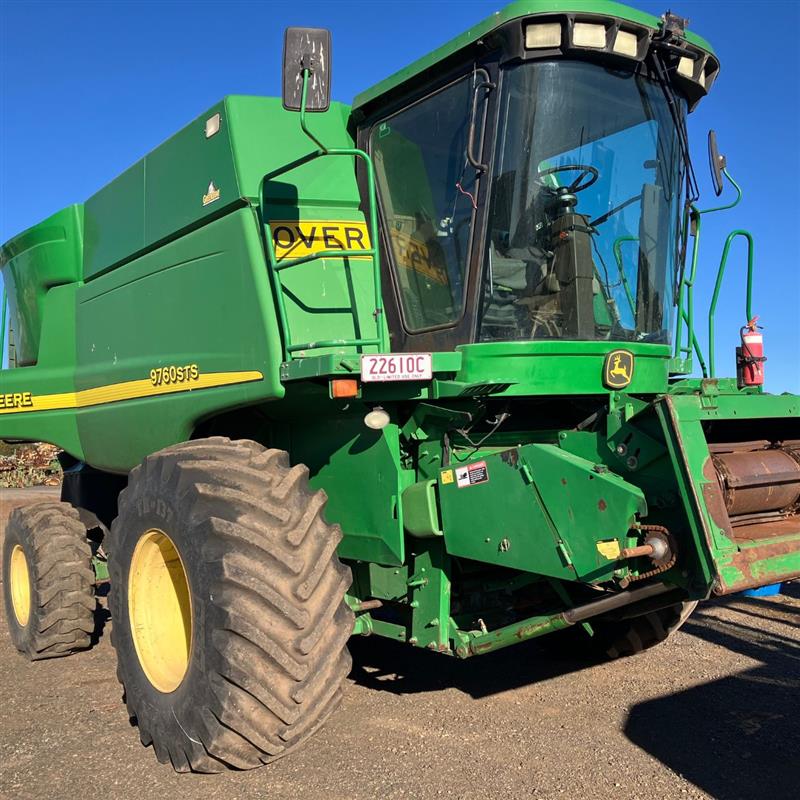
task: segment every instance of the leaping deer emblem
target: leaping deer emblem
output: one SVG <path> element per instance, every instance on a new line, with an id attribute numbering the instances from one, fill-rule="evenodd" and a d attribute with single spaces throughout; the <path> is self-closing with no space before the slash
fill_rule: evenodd
<path id="1" fill-rule="evenodd" d="M 622 378 L 627 382 L 631 381 L 627 366 L 621 364 L 621 355 L 616 353 L 613 357 L 613 365 L 609 373 L 610 376 L 618 376 Z"/>

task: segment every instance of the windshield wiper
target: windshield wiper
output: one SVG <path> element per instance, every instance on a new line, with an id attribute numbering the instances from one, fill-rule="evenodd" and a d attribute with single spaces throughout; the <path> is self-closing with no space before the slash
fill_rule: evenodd
<path id="1" fill-rule="evenodd" d="M 600 216 L 589 222 L 588 225 L 593 228 L 604 223 L 612 216 L 632 204 L 642 199 L 642 193 L 633 196 L 619 205 Z"/>

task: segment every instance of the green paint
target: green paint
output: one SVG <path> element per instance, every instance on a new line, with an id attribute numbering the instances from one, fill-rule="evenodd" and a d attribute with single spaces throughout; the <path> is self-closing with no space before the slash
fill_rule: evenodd
<path id="1" fill-rule="evenodd" d="M 643 543 L 648 525 L 668 527 L 676 546 L 676 561 L 657 576 L 693 599 L 800 575 L 800 523 L 785 525 L 772 551 L 727 525 L 709 443 L 800 439 L 800 398 L 737 388 L 734 379 L 674 379 L 691 371 L 694 356 L 706 371 L 694 328 L 694 298 L 702 215 L 736 205 L 732 203 L 715 209 L 689 209 L 681 223 L 694 240 L 688 270 L 671 263 L 663 275 L 679 274 L 675 342 L 644 335 L 616 342 L 611 315 L 599 293 L 591 295 L 605 333 L 590 340 L 536 339 L 521 331 L 517 341 L 476 342 L 475 324 L 409 339 L 392 312 L 398 278 L 385 250 L 390 232 L 382 222 L 374 189 L 386 171 L 418 182 L 426 171 L 423 149 L 410 161 L 396 142 L 372 156 L 365 115 L 386 120 L 403 91 L 413 100 L 463 58 L 465 76 L 498 27 L 539 14 L 588 13 L 658 29 L 658 19 L 615 3 L 520 0 L 357 98 L 353 109 L 340 103 L 312 116 L 287 112 L 277 98 L 228 96 L 82 204 L 69 206 L 0 248 L 0 269 L 9 294 L 8 313 L 17 348 L 16 367 L 0 371 L 0 438 L 51 441 L 97 469 L 125 474 L 151 452 L 194 436 L 225 435 L 255 439 L 308 466 L 311 486 L 328 494 L 327 519 L 343 528 L 339 554 L 352 568 L 354 581 L 347 600 L 357 612 L 355 634 L 372 634 L 463 657 L 497 649 L 566 626 L 562 613 L 611 585 L 618 589 L 653 569 L 648 558 L 622 559 L 620 550 Z M 432 353 L 432 380 L 374 384 L 361 380 L 360 354 L 401 350 Z M 469 255 L 472 314 L 483 301 L 482 247 L 494 201 L 502 198 L 496 181 L 480 179 Z M 390 219 L 448 237 L 447 220 L 433 220 L 437 187 L 424 186 L 419 222 L 403 220 L 402 191 Z M 732 242 L 743 235 L 749 242 L 746 314 L 752 315 L 752 240 L 745 231 L 734 231 L 726 242 L 710 312 L 712 377 L 714 316 Z M 613 391 L 604 381 L 605 359 L 618 347 L 634 356 L 629 385 Z M 631 312 L 641 306 L 642 288 L 624 275 L 624 247 L 637 236 L 620 236 L 611 249 Z M 359 248 L 354 239 L 333 247 L 322 228 L 349 223 L 369 232 L 370 245 Z M 270 225 L 288 225 L 295 245 L 306 239 L 310 251 L 286 256 Z M 378 432 L 365 427 L 364 416 L 378 406 L 388 412 L 389 424 Z M 498 94 L 487 100 L 487 134 L 497 138 Z M 355 380 L 355 396 L 336 399 L 333 380 Z M 219 131 L 207 136 L 207 122 L 219 115 Z M 688 41 L 711 53 L 706 42 L 689 33 Z"/>

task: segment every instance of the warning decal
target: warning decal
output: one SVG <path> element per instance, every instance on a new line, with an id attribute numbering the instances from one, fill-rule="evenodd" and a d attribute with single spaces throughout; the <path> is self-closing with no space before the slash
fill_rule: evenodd
<path id="1" fill-rule="evenodd" d="M 358 221 L 271 221 L 270 225 L 277 262 L 289 258 L 305 257 L 323 251 L 348 250 L 352 251 L 369 250 L 371 246 L 367 225 Z M 352 256 L 356 258 L 368 258 L 371 256 Z"/>
<path id="2" fill-rule="evenodd" d="M 489 479 L 487 467 L 485 461 L 482 461 L 462 467 L 455 468 L 456 481 L 459 488 L 462 488 L 478 484 L 487 482 Z"/>

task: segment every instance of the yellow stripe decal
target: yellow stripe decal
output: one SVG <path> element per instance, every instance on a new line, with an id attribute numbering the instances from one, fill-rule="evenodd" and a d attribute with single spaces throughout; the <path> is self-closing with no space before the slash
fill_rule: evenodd
<path id="1" fill-rule="evenodd" d="M 0 393 L 0 414 L 24 413 L 42 411 L 76 409 L 126 400 L 145 398 L 262 380 L 264 376 L 260 371 L 241 371 L 233 372 L 199 373 L 196 378 L 176 383 L 163 383 L 154 386 L 154 379 L 134 380 L 72 392 L 43 395 L 36 395 L 29 392 Z"/>

